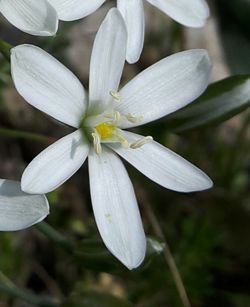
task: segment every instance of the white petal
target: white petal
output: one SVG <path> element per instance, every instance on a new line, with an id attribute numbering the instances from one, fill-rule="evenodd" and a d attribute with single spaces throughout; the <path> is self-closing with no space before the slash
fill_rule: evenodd
<path id="1" fill-rule="evenodd" d="M 43 220 L 49 213 L 49 205 L 47 200 L 44 195 L 30 195 L 25 193 L 21 190 L 20 183 L 15 181 L 0 179 L 0 231 L 14 231 L 26 228 Z"/>
<path id="2" fill-rule="evenodd" d="M 211 65 L 208 55 L 206 51 L 197 49 L 198 50 L 189 50 L 172 55 L 158 62 L 142 72 L 127 84 L 120 92 L 122 98 L 121 103 L 116 104 L 116 109 L 123 114 L 131 113 L 133 115 L 143 117 L 143 119 L 139 124 L 143 124 L 158 119 L 183 107 L 197 98 L 206 88 L 210 79 Z M 123 123 L 122 128 L 137 126 L 138 123 Z"/>
<path id="3" fill-rule="evenodd" d="M 126 58 L 129 63 L 134 63 L 138 61 L 140 57 L 142 51 L 144 40 L 144 30 L 145 26 L 144 21 L 144 11 L 143 4 L 142 0 L 117 0 L 117 7 L 122 14 L 124 18 L 127 28 L 128 34 L 127 53 Z"/>
<path id="4" fill-rule="evenodd" d="M 37 157 L 32 160 L 23 173 L 21 182 L 22 190 L 29 193 L 36 194 L 48 193 L 61 185 L 73 175 L 83 164 L 89 152 L 89 147 L 86 139 L 80 130 L 78 130 L 60 139 L 40 153 Z"/>
<path id="5" fill-rule="evenodd" d="M 30 45 L 21 45 L 11 50 L 11 71 L 13 80 L 17 90 L 26 101 L 35 107 L 62 122 L 74 127 L 79 127 L 80 122 L 86 108 L 86 96 L 84 88 L 76 77 L 63 65 L 53 57 L 38 47 Z"/>
<path id="6" fill-rule="evenodd" d="M 92 13 L 98 9 L 105 1 L 106 0 L 47 0 L 56 8 L 60 20 L 69 21 L 76 20 L 84 17 L 91 14 Z"/>
<path id="7" fill-rule="evenodd" d="M 160 144 L 153 141 L 137 149 L 125 149 L 112 143 L 109 146 L 141 172 L 152 180 L 166 188 L 181 192 L 190 192 L 203 190 L 211 188 L 213 184 L 210 178 L 206 174 L 183 158 Z M 142 136 L 129 132 L 123 131 L 125 138 L 132 143 L 142 138 Z"/>
<path id="8" fill-rule="evenodd" d="M 90 98 L 91 108 L 97 109 L 100 112 L 106 109 L 110 102 L 112 102 L 112 98 L 109 91 L 116 91 L 118 88 L 124 64 L 125 60 L 127 37 L 126 27 L 120 12 L 115 8 L 110 10 L 100 27 L 96 36 L 92 53 L 90 67 Z"/>
<path id="9" fill-rule="evenodd" d="M 155 6 L 174 19 L 180 23 L 187 26 L 192 27 L 202 27 L 204 26 L 209 15 L 209 8 L 205 0 L 148 0 L 148 2 Z"/>
<path id="10" fill-rule="evenodd" d="M 119 158 L 108 149 L 103 148 L 103 153 L 98 155 L 92 150 L 89 157 L 89 166 L 90 184 L 92 204 L 97 225 L 100 233 L 105 244 L 112 254 L 116 257 L 126 266 L 130 269 L 138 267 L 144 259 L 146 247 L 146 242 L 140 215 L 138 208 L 137 203 L 132 185 L 125 168 Z"/>
<path id="11" fill-rule="evenodd" d="M 57 32 L 58 24 L 58 18 L 56 10 L 49 4 L 47 0 L 41 0 L 37 1 L 31 0 L 0 0 L 0 11 L 5 17 L 8 21 L 21 30 L 27 33 L 34 35 L 45 36 L 49 36 L 53 35 Z"/>

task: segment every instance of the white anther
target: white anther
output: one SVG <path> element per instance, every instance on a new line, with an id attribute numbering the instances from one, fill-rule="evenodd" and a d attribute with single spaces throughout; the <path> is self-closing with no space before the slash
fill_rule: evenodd
<path id="1" fill-rule="evenodd" d="M 145 137 L 141 139 L 138 140 L 130 145 L 130 148 L 135 149 L 137 149 L 148 143 L 152 142 L 153 140 L 152 136 L 149 136 Z"/>
<path id="2" fill-rule="evenodd" d="M 114 113 L 109 114 L 105 114 L 105 116 L 104 117 L 108 119 L 109 119 L 111 125 L 113 125 L 117 126 L 120 122 L 121 118 L 121 114 L 117 111 L 112 112 Z"/>
<path id="3" fill-rule="evenodd" d="M 139 123 L 143 120 L 143 116 L 134 116 L 130 113 L 127 113 L 129 114 L 125 114 L 127 115 L 125 116 L 128 121 L 132 123 Z"/>
<path id="4" fill-rule="evenodd" d="M 99 135 L 97 131 L 96 131 L 92 133 L 93 141 L 94 148 L 97 154 L 101 154 L 102 153 L 101 140 Z"/>
<path id="5" fill-rule="evenodd" d="M 118 93 L 120 92 L 114 91 L 110 91 L 110 95 L 112 96 L 115 101 L 119 102 L 122 100 L 122 96 Z"/>
<path id="6" fill-rule="evenodd" d="M 120 134 L 117 134 L 116 137 L 124 149 L 125 148 L 129 148 L 130 146 L 129 142 L 128 141 L 125 137 Z"/>
<path id="7" fill-rule="evenodd" d="M 117 111 L 115 111 L 114 114 L 114 123 L 116 126 L 119 122 L 121 118 L 121 116 L 119 112 Z"/>

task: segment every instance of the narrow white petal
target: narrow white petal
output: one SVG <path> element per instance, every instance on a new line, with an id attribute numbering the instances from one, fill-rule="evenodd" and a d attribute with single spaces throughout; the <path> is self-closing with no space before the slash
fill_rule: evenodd
<path id="1" fill-rule="evenodd" d="M 80 130 L 78 130 L 60 139 L 40 153 L 37 157 L 32 160 L 23 173 L 21 182 L 22 190 L 29 193 L 36 194 L 48 193 L 61 185 L 73 175 L 83 164 L 89 152 L 89 146 L 86 139 Z"/>
<path id="2" fill-rule="evenodd" d="M 97 10 L 105 1 L 106 0 L 47 0 L 56 8 L 60 20 L 69 21 L 76 20 L 84 17 L 89 15 Z"/>
<path id="3" fill-rule="evenodd" d="M 103 154 L 97 155 L 92 149 L 89 158 L 89 169 L 91 196 L 94 213 L 97 225 L 100 233 L 105 244 L 112 254 L 116 257 L 126 266 L 130 269 L 138 267 L 144 259 L 146 247 L 146 243 L 145 236 L 137 203 L 132 185 L 125 168 L 119 158 L 108 149 L 103 148 Z"/>
<path id="4" fill-rule="evenodd" d="M 189 50 L 172 55 L 158 62 L 142 72 L 121 89 L 120 94 L 122 98 L 121 103 L 116 104 L 116 109 L 123 114 L 131 113 L 133 116 L 143 117 L 143 119 L 139 124 L 143 124 L 158 119 L 183 107 L 197 98 L 206 88 L 210 79 L 211 69 L 211 64 L 206 50 L 196 50 Z M 138 123 L 123 123 L 122 128 L 137 126 Z"/>
<path id="5" fill-rule="evenodd" d="M 205 0 L 148 0 L 148 2 L 155 6 L 174 19 L 178 22 L 186 26 L 193 27 L 202 27 L 204 26 L 209 15 L 209 8 Z"/>
<path id="6" fill-rule="evenodd" d="M 90 70 L 90 84 L 89 88 L 90 94 L 90 107 L 99 111 L 107 110 L 107 105 L 113 101 L 109 91 L 116 91 L 118 88 L 124 64 L 125 60 L 127 37 L 126 27 L 120 12 L 115 8 L 110 10 L 100 27 L 96 36 L 91 57 Z"/>
<path id="7" fill-rule="evenodd" d="M 31 0 L 0 0 L 0 12 L 4 15 L 6 19 L 16 27 L 23 31 L 32 35 L 46 36 L 50 36 L 54 35 L 57 31 L 58 25 L 58 18 L 57 13 L 53 6 L 46 0 L 41 0 L 37 1 Z"/>
<path id="8" fill-rule="evenodd" d="M 43 220 L 49 213 L 49 205 L 47 200 L 44 195 L 30 195 L 21 191 L 20 183 L 15 181 L 0 179 L 0 212 L 1 210 L 0 219 L 0 231 L 14 231 L 24 229 Z"/>
<path id="9" fill-rule="evenodd" d="M 166 188 L 181 192 L 190 192 L 203 190 L 211 188 L 213 184 L 210 178 L 206 174 L 186 160 L 157 142 L 151 141 L 153 142 L 148 143 L 137 149 L 125 149 L 112 143 L 109 146 L 141 172 L 152 180 Z M 123 131 L 126 138 L 132 143 L 142 138 L 142 136 L 129 132 Z"/>
<path id="10" fill-rule="evenodd" d="M 72 72 L 53 57 L 38 47 L 30 45 L 21 45 L 11 50 L 11 72 L 14 83 L 17 90 L 26 101 L 35 107 L 62 122 L 74 127 L 78 127 L 86 109 L 87 104 L 85 91 L 82 85 Z"/>
<path id="11" fill-rule="evenodd" d="M 126 58 L 129 63 L 134 63 L 138 61 L 142 51 L 144 40 L 144 30 L 145 26 L 144 21 L 144 11 L 143 4 L 142 0 L 117 0 L 117 7 L 122 14 L 124 18 L 127 28 L 128 34 L 127 51 Z"/>

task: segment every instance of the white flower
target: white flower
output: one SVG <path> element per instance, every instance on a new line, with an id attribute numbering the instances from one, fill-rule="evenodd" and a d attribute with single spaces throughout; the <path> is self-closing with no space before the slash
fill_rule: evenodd
<path id="1" fill-rule="evenodd" d="M 92 13 L 103 4 L 106 0 L 41 0 L 37 1 L 31 0 L 0 0 L 0 12 L 14 25 L 23 31 L 33 35 L 49 36 L 53 35 L 57 32 L 58 24 L 58 19 L 66 21 L 76 20 L 84 17 Z M 143 47 L 144 39 L 144 19 L 143 0 L 117 0 L 117 6 L 124 18 L 127 28 L 128 34 L 127 53 L 126 58 L 129 63 L 135 63 L 139 58 Z M 205 0 L 146 0 L 182 24 L 191 27 L 203 27 L 209 15 L 209 9 Z"/>
<path id="2" fill-rule="evenodd" d="M 123 18 L 117 9 L 111 9 L 96 35 L 92 54 L 90 68 L 89 95 L 75 76 L 54 58 L 39 48 L 31 45 L 21 45 L 11 50 L 11 67 L 13 80 L 18 91 L 30 104 L 62 122 L 76 128 L 76 131 L 62 138 L 40 153 L 28 166 L 24 172 L 21 183 L 23 190 L 29 193 L 46 193 L 61 185 L 79 169 L 88 155 L 91 194 L 93 209 L 99 231 L 108 249 L 124 264 L 131 269 L 140 265 L 144 258 L 146 246 L 146 241 L 133 188 L 127 173 L 117 154 L 121 156 L 152 180 L 167 188 L 177 191 L 188 192 L 206 189 L 212 186 L 211 180 L 200 170 L 176 154 L 149 138 L 122 130 L 144 124 L 162 117 L 188 104 L 200 95 L 207 86 L 211 69 L 211 65 L 206 50 L 190 50 L 173 55 L 164 59 L 142 72 L 118 92 L 118 88 L 125 60 L 127 33 Z"/>
<path id="3" fill-rule="evenodd" d="M 68 21 L 76 20 L 85 17 L 93 12 L 105 2 L 105 0 L 0 0 L 0 11 L 8 21 L 21 30 L 32 35 L 47 36 L 53 35 L 57 32 L 59 20 Z"/>
<path id="4" fill-rule="evenodd" d="M 126 58 L 129 63 L 133 63 L 138 61 L 143 47 L 144 41 L 144 17 L 143 0 L 117 0 L 117 6 L 123 16 L 126 23 L 128 34 L 127 53 Z M 193 27 L 203 27 L 209 15 L 209 9 L 207 4 L 205 0 L 146 0 L 151 4 L 159 9 L 171 17 L 178 22 L 186 26 Z"/>
<path id="5" fill-rule="evenodd" d="M 1 210 L 0 219 L 0 231 L 14 231 L 23 229 L 31 226 L 43 220 L 49 213 L 49 207 L 47 199 L 44 195 L 31 195 L 23 192 L 19 182 L 4 179 L 0 179 L 0 212 Z"/>

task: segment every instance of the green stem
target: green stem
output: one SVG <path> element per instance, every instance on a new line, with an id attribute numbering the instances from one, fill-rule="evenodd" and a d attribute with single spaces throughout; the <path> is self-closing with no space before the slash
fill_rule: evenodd
<path id="1" fill-rule="evenodd" d="M 0 40 L 0 52 L 9 63 L 10 59 L 10 50 L 12 47 L 11 45 L 6 42 L 2 40 Z"/>
<path id="2" fill-rule="evenodd" d="M 191 304 L 184 285 L 181 275 L 175 262 L 174 256 L 173 256 L 162 229 L 154 212 L 150 205 L 146 200 L 143 200 L 143 203 L 147 217 L 151 224 L 157 237 L 161 238 L 165 244 L 165 247 L 163 251 L 163 254 L 166 262 L 169 267 L 171 273 L 177 289 L 179 294 L 180 299 L 184 307 L 191 307 Z"/>
<path id="3" fill-rule="evenodd" d="M 48 142 L 48 141 L 51 137 L 39 134 L 27 132 L 10 129 L 0 127 L 0 136 L 16 138 L 20 139 L 24 139 L 41 142 Z"/>
<path id="4" fill-rule="evenodd" d="M 74 243 L 73 243 L 66 238 L 60 233 L 45 222 L 42 222 L 38 224 L 37 223 L 36 227 L 39 231 L 43 233 L 44 235 L 50 239 L 55 242 L 68 252 L 71 253 L 73 252 L 74 247 Z"/>
<path id="5" fill-rule="evenodd" d="M 40 297 L 36 295 L 29 291 L 25 290 L 15 287 L 9 287 L 5 285 L 1 284 L 0 285 L 0 292 L 2 292 L 12 297 L 19 298 L 25 301 L 34 305 L 34 306 L 49 307 L 53 307 L 58 306 L 58 303 L 52 301 L 52 300 L 42 297 Z"/>
<path id="6" fill-rule="evenodd" d="M 234 148 L 229 152 L 228 157 L 228 162 L 226 165 L 227 167 L 225 173 L 227 174 L 225 178 L 229 178 L 228 179 L 229 184 L 230 184 L 232 176 L 238 172 L 244 162 L 245 152 L 246 154 L 247 150 L 244 146 L 248 145 L 247 134 L 249 128 L 250 122 L 250 113 L 248 112 L 245 116 L 240 130 L 239 130 L 236 141 L 235 140 Z"/>

